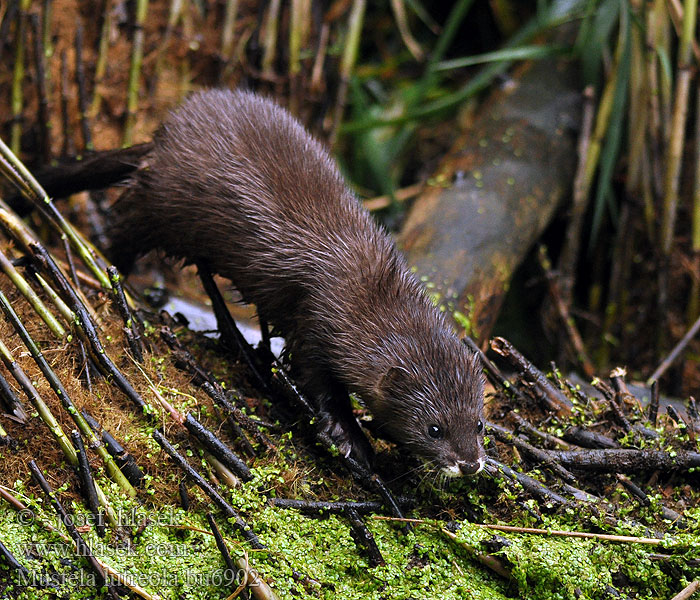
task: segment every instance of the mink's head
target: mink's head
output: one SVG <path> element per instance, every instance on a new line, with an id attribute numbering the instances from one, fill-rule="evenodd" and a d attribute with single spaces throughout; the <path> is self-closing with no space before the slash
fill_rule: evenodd
<path id="1" fill-rule="evenodd" d="M 411 352 L 412 359 L 390 367 L 381 379 L 374 412 L 380 423 L 380 431 L 406 446 L 431 467 L 437 467 L 448 476 L 472 475 L 478 473 L 484 465 L 483 432 L 483 397 L 484 389 L 483 374 L 478 357 L 452 335 L 441 335 L 428 344 L 420 343 L 422 357 Z M 411 344 L 407 339 L 395 341 L 401 344 Z"/>

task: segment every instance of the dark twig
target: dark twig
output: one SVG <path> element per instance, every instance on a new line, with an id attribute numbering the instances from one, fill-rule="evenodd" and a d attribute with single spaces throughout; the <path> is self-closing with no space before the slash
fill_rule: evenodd
<path id="1" fill-rule="evenodd" d="M 659 405 L 659 392 L 658 381 L 654 380 L 651 384 L 651 398 L 650 403 L 648 409 L 648 417 L 652 427 L 656 427 Z"/>
<path id="2" fill-rule="evenodd" d="M 689 434 L 691 442 L 695 443 L 696 431 L 700 431 L 700 421 L 696 401 L 694 397 L 690 396 L 688 400 L 688 408 L 689 430 Z"/>
<path id="3" fill-rule="evenodd" d="M 188 431 L 202 443 L 214 456 L 235 473 L 244 481 L 248 481 L 252 479 L 252 474 L 247 466 L 235 453 L 210 431 L 201 425 L 194 416 L 190 412 L 185 419 L 184 424 Z"/>
<path id="4" fill-rule="evenodd" d="M 688 425 L 686 422 L 673 405 L 669 404 L 666 407 L 667 414 L 676 424 L 682 428 L 687 429 Z"/>
<path id="5" fill-rule="evenodd" d="M 537 448 L 515 436 L 512 432 L 505 428 L 494 423 L 486 423 L 487 431 L 503 443 L 515 446 L 519 450 L 525 453 L 532 459 L 541 464 L 557 476 L 567 482 L 572 484 L 577 483 L 576 478 L 567 470 L 557 463 L 543 450 Z"/>
<path id="6" fill-rule="evenodd" d="M 234 523 L 245 539 L 250 543 L 253 548 L 260 549 L 264 549 L 265 547 L 253 532 L 250 526 L 241 518 L 237 512 L 186 460 L 168 441 L 160 431 L 156 430 L 152 433 L 153 437 L 164 450 L 173 460 L 210 498 L 224 513 L 228 518 L 233 519 Z"/>
<path id="7" fill-rule="evenodd" d="M 632 425 L 625 415 L 622 408 L 624 400 L 632 396 L 627 389 L 623 379 L 619 373 L 619 370 L 615 370 L 611 375 L 611 381 L 615 391 L 614 395 L 610 400 L 610 406 L 617 421 L 627 433 L 632 430 Z"/>
<path id="8" fill-rule="evenodd" d="M 691 468 L 700 467 L 700 452 L 677 451 L 673 454 L 658 450 L 614 449 L 592 449 L 584 451 L 547 451 L 556 461 L 572 469 L 585 471 L 619 473 L 641 472 L 659 469 L 665 471 L 686 471 Z"/>
<path id="9" fill-rule="evenodd" d="M 267 352 L 271 353 L 271 341 L 270 330 L 267 322 L 263 318 L 258 315 L 258 320 L 259 326 L 261 333 L 261 343 L 263 347 L 267 350 Z"/>
<path id="10" fill-rule="evenodd" d="M 353 508 L 348 508 L 345 512 L 345 516 L 351 527 L 350 533 L 356 544 L 365 550 L 369 563 L 370 568 L 386 565 L 385 561 L 371 533 L 357 511 Z"/>
<path id="11" fill-rule="evenodd" d="M 51 159 L 51 142 L 50 138 L 48 100 L 46 81 L 46 75 L 45 54 L 41 30 L 39 17 L 35 12 L 30 15 L 30 22 L 32 30 L 34 45 L 34 57 L 36 68 L 36 78 L 38 102 L 38 122 L 40 142 L 39 142 L 41 158 L 44 164 L 48 164 Z"/>
<path id="12" fill-rule="evenodd" d="M 76 315 L 78 322 L 76 328 L 78 335 L 85 341 L 87 346 L 92 350 L 91 354 L 96 363 L 107 377 L 111 379 L 124 394 L 145 414 L 149 414 L 145 402 L 108 356 L 99 339 L 96 327 L 90 315 L 73 289 L 44 247 L 37 243 L 30 243 L 29 248 L 33 257 L 38 263 L 51 277 L 58 290 Z"/>
<path id="13" fill-rule="evenodd" d="M 608 449 L 619 448 L 620 444 L 608 436 L 595 432 L 589 430 L 579 426 L 570 426 L 564 433 L 564 438 L 566 441 L 581 447 L 594 449 L 599 448 Z"/>
<path id="14" fill-rule="evenodd" d="M 72 137 L 72 130 L 70 126 L 70 115 L 68 95 L 68 89 L 69 85 L 68 76 L 67 55 L 64 49 L 60 55 L 61 108 L 62 122 L 63 143 L 62 152 L 64 156 L 71 156 L 75 154 L 75 146 Z"/>
<path id="15" fill-rule="evenodd" d="M 78 473 L 82 490 L 90 510 L 95 517 L 96 531 L 100 537 L 104 537 L 105 533 L 104 515 L 100 507 L 94 480 L 89 462 L 81 435 L 77 430 L 73 430 L 70 435 L 78 457 Z"/>
<path id="16" fill-rule="evenodd" d="M 210 512 L 206 512 L 206 516 L 217 546 L 221 554 L 227 569 L 229 569 L 231 573 L 235 573 L 236 569 L 227 547 L 219 529 L 213 516 Z"/>
<path id="17" fill-rule="evenodd" d="M 0 558 L 4 559 L 4 561 L 12 570 L 16 571 L 21 578 L 27 577 L 29 574 L 28 570 L 20 563 L 6 546 L 0 540 Z"/>
<path id="18" fill-rule="evenodd" d="M 588 355 L 584 345 L 583 340 L 573 319 L 569 311 L 569 306 L 560 287 L 558 279 L 552 268 L 551 262 L 547 254 L 545 246 L 541 245 L 538 252 L 540 266 L 543 271 L 548 284 L 550 296 L 567 333 L 570 341 L 575 351 L 576 358 L 580 363 L 586 376 L 591 377 L 595 374 L 595 369 Z"/>
<path id="19" fill-rule="evenodd" d="M 510 411 L 509 416 L 516 424 L 516 433 L 521 431 L 527 434 L 530 439 L 536 438 L 544 442 L 553 448 L 563 449 L 565 450 L 570 448 L 569 444 L 563 440 L 546 432 L 540 430 L 536 428 L 519 414 L 513 411 Z"/>
<path id="20" fill-rule="evenodd" d="M 644 506 L 648 506 L 650 504 L 650 500 L 647 494 L 643 490 L 627 477 L 622 474 L 617 474 L 616 477 L 623 486 L 629 492 L 637 498 Z"/>
<path id="21" fill-rule="evenodd" d="M 83 28 L 82 23 L 78 22 L 75 34 L 75 73 L 77 86 L 79 114 L 84 146 L 85 151 L 93 151 L 93 146 L 88 115 L 88 103 L 86 87 L 85 72 L 82 54 L 83 48 Z"/>
<path id="22" fill-rule="evenodd" d="M 277 448 L 273 443 L 260 429 L 261 426 L 270 427 L 274 427 L 272 424 L 255 420 L 251 418 L 230 402 L 219 385 L 206 381 L 200 384 L 202 388 L 226 414 L 226 421 L 230 427 L 235 439 L 239 439 L 242 443 L 245 450 L 251 456 L 255 456 L 256 452 L 242 428 L 244 428 L 260 443 L 270 450 L 274 450 Z"/>
<path id="23" fill-rule="evenodd" d="M 95 418 L 84 409 L 81 412 L 93 431 L 100 436 L 102 441 L 110 454 L 113 457 L 128 480 L 135 487 L 141 486 L 144 476 L 133 455 L 126 450 L 119 441 L 114 438 L 112 434 L 101 426 Z"/>
<path id="24" fill-rule="evenodd" d="M 190 507 L 190 501 L 186 482 L 183 478 L 179 483 L 178 489 L 179 489 L 180 504 L 184 511 L 189 511 Z"/>
<path id="25" fill-rule="evenodd" d="M 64 524 L 70 536 L 76 545 L 78 555 L 84 557 L 97 577 L 99 583 L 98 587 L 109 585 L 103 568 L 95 558 L 89 547 L 74 525 L 74 521 L 70 517 L 60 502 L 54 494 L 52 489 L 34 460 L 31 460 L 28 465 L 35 480 L 51 503 Z M 110 597 L 116 598 L 114 592 L 110 590 Z"/>
<path id="26" fill-rule="evenodd" d="M 645 506 L 649 506 L 651 502 L 648 496 L 643 490 L 627 477 L 622 474 L 617 474 L 616 476 L 619 482 L 633 495 L 638 498 L 641 504 Z M 663 505 L 661 507 L 661 512 L 662 518 L 672 521 L 676 526 L 684 527 L 687 525 L 681 515 L 675 511 Z"/>
<path id="27" fill-rule="evenodd" d="M 175 359 L 175 365 L 189 373 L 193 376 L 193 383 L 200 386 L 210 397 L 219 408 L 226 412 L 227 422 L 231 428 L 234 438 L 240 439 L 247 453 L 251 456 L 255 456 L 255 450 L 242 429 L 241 425 L 254 435 L 257 441 L 269 448 L 274 448 L 274 444 L 263 434 L 259 431 L 260 423 L 250 418 L 230 402 L 217 380 L 200 366 L 190 352 L 185 349 L 169 328 L 164 326 L 160 331 L 160 335 L 173 352 Z"/>
<path id="28" fill-rule="evenodd" d="M 506 392 L 510 396 L 517 400 L 522 407 L 529 403 L 518 387 L 514 385 L 503 375 L 498 367 L 493 363 L 470 337 L 466 336 L 461 341 L 474 352 L 481 360 L 487 378 L 491 381 L 494 386 L 498 386 Z"/>
<path id="29" fill-rule="evenodd" d="M 525 380 L 531 385 L 539 390 L 537 396 L 547 409 L 567 413 L 571 411 L 571 404 L 567 397 L 549 381 L 544 374 L 533 365 L 505 339 L 501 337 L 496 337 L 491 342 L 491 348 L 500 355 L 507 359 L 513 367 L 517 368 Z"/>
<path id="30" fill-rule="evenodd" d="M 133 357 L 138 363 L 143 363 L 143 347 L 142 340 L 139 334 L 137 323 L 128 305 L 121 283 L 121 277 L 116 267 L 110 265 L 107 270 L 112 288 L 112 298 L 124 323 L 124 332 Z"/>
<path id="31" fill-rule="evenodd" d="M 82 340 L 78 339 L 81 363 L 83 365 L 85 380 L 85 384 L 88 390 L 92 393 L 92 379 L 91 372 L 92 366 L 84 344 Z M 79 291 L 81 288 L 78 276 L 69 242 L 67 237 L 63 237 L 64 250 L 69 268 L 70 275 L 73 283 Z"/>
<path id="32" fill-rule="evenodd" d="M 611 386 L 607 382 L 602 379 L 595 377 L 591 383 L 595 389 L 599 391 L 605 399 L 611 400 L 615 397 L 615 392 Z"/>
<path id="33" fill-rule="evenodd" d="M 615 367 L 610 374 L 610 380 L 617 399 L 620 404 L 625 404 L 629 403 L 636 406 L 636 399 L 632 393 L 629 390 L 625 381 L 626 374 L 626 369 L 619 367 Z"/>
<path id="34" fill-rule="evenodd" d="M 6 5 L 6 9 L 0 24 L 0 39 L 3 43 L 0 43 L 0 58 L 2 58 L 3 51 L 5 47 L 5 41 L 9 39 L 10 26 L 16 22 L 18 9 L 20 4 L 19 0 L 10 0 Z"/>
<path id="35" fill-rule="evenodd" d="M 14 392 L 9 383 L 0 372 L 0 397 L 4 402 L 7 409 L 17 420 L 19 422 L 23 424 L 27 422 L 28 416 L 23 404 Z"/>
<path id="36" fill-rule="evenodd" d="M 671 351 L 668 355 L 659 365 L 647 381 L 647 385 L 651 385 L 657 381 L 666 371 L 695 336 L 700 330 L 700 317 L 697 319 L 686 333 Z"/>
<path id="37" fill-rule="evenodd" d="M 361 514 L 380 512 L 386 506 L 382 503 L 377 501 L 366 501 L 350 502 L 340 501 L 330 502 L 280 498 L 273 497 L 268 500 L 275 507 L 286 509 L 294 509 L 309 515 L 338 514 L 343 513 L 350 508 Z M 396 500 L 399 505 L 406 507 L 410 507 L 416 503 L 413 499 L 405 497 L 397 497 Z"/>
<path id="38" fill-rule="evenodd" d="M 555 506 L 570 504 L 564 497 L 551 490 L 536 480 L 529 476 L 515 471 L 509 467 L 492 459 L 487 457 L 486 461 L 485 472 L 490 476 L 494 478 L 501 478 L 505 477 L 520 484 L 526 492 L 537 498 L 544 503 Z"/>

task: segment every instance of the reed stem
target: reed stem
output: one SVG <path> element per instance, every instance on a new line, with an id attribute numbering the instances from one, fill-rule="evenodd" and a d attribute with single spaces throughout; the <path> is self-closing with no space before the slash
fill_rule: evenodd
<path id="1" fill-rule="evenodd" d="M 122 144 L 123 148 L 133 145 L 133 138 L 138 106 L 138 95 L 140 87 L 139 84 L 143 60 L 144 38 L 144 26 L 148 8 L 148 0 L 137 0 L 136 7 L 136 15 L 134 25 L 134 29 L 132 55 L 127 94 L 127 113 Z"/>

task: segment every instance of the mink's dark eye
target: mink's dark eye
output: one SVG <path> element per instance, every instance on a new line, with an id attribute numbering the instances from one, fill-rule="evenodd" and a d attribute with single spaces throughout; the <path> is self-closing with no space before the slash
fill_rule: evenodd
<path id="1" fill-rule="evenodd" d="M 484 428 L 483 421 L 481 420 L 480 419 L 477 423 L 477 433 L 482 433 Z"/>
<path id="2" fill-rule="evenodd" d="M 428 434 L 431 438 L 436 439 L 440 439 L 443 437 L 443 433 L 442 429 L 439 425 L 433 424 L 428 427 Z"/>

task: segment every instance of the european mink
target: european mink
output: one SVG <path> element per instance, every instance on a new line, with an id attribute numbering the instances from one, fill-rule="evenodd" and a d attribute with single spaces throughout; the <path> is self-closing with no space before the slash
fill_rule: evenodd
<path id="1" fill-rule="evenodd" d="M 483 467 L 483 376 L 477 359 L 452 333 L 440 311 L 429 300 L 387 233 L 378 227 L 347 186 L 330 154 L 286 110 L 257 94 L 241 91 L 209 90 L 193 94 L 165 120 L 154 136 L 153 147 L 116 204 L 111 239 L 116 264 L 127 273 L 137 255 L 153 249 L 202 265 L 231 280 L 246 302 L 254 303 L 260 316 L 285 338 L 293 376 L 319 410 L 321 427 L 329 433 L 341 452 L 367 462 L 372 452 L 351 411 L 348 392 L 356 393 L 369 407 L 381 434 L 404 445 L 431 466 L 441 468 L 447 475 L 474 474 Z"/>

